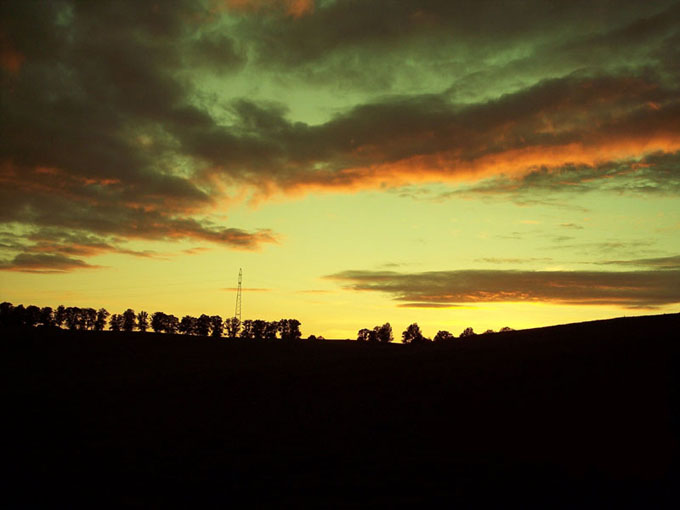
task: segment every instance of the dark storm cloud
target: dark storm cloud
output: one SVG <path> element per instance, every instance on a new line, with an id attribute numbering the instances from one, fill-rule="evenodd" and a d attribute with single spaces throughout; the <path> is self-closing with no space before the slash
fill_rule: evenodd
<path id="1" fill-rule="evenodd" d="M 347 0 L 334 2 L 317 2 L 316 9 L 297 19 L 282 15 L 281 11 L 273 10 L 270 16 L 246 16 L 237 26 L 239 36 L 251 46 L 258 64 L 297 75 L 315 83 L 380 92 L 391 91 L 399 81 L 398 74 L 415 62 L 425 63 L 440 76 L 451 76 L 451 94 L 457 97 L 476 97 L 494 81 L 515 88 L 535 83 L 538 77 L 562 75 L 575 69 L 638 65 L 632 59 L 643 61 L 649 66 L 668 57 L 656 51 L 677 35 L 678 3 L 669 1 L 643 2 L 630 1 L 558 2 L 530 1 L 517 2 L 436 0 L 413 2 L 394 0 Z"/>
<path id="2" fill-rule="evenodd" d="M 670 1 L 646 2 L 642 5 L 634 0 L 613 2 L 609 0 L 562 2 L 527 1 L 502 3 L 492 0 L 483 0 L 474 2 L 445 0 L 421 0 L 417 2 L 405 2 L 398 0 L 343 0 L 334 2 L 317 2 L 317 8 L 298 19 L 282 16 L 281 11 L 273 10 L 270 16 L 251 16 L 243 21 L 242 29 L 245 36 L 251 36 L 259 42 L 260 58 L 279 62 L 286 66 L 327 58 L 329 54 L 348 49 L 359 50 L 367 48 L 374 50 L 384 47 L 390 49 L 424 39 L 430 47 L 437 42 L 457 41 L 470 50 L 493 41 L 496 47 L 528 39 L 544 37 L 546 34 L 585 31 L 635 23 L 625 35 L 629 37 L 645 32 L 646 26 L 637 20 L 641 18 L 653 17 L 675 3 Z M 584 26 L 585 19 L 591 26 Z"/>
<path id="3" fill-rule="evenodd" d="M 0 222 L 102 237 L 102 251 L 127 239 L 194 239 L 250 250 L 277 239 L 268 229 L 246 231 L 212 223 L 207 212 L 224 198 L 224 185 L 250 185 L 264 192 L 348 189 L 504 175 L 502 179 L 468 189 L 469 193 L 505 193 L 519 189 L 587 189 L 598 176 L 616 176 L 607 187 L 632 186 L 631 191 L 677 193 L 680 101 L 677 82 L 677 4 L 666 2 L 534 2 L 508 3 L 429 1 L 413 3 L 395 1 L 279 2 L 272 11 L 265 8 L 271 3 L 238 1 L 226 2 L 3 2 L 0 6 L 2 62 L 0 89 Z M 197 69 L 224 76 L 245 68 L 300 77 L 317 65 L 328 83 L 339 77 L 338 68 L 364 82 L 371 75 L 395 70 L 372 64 L 382 59 L 405 62 L 405 55 L 436 63 L 449 52 L 475 59 L 502 73 L 546 68 L 553 62 L 569 62 L 568 72 L 555 68 L 490 99 L 463 103 L 458 101 L 459 73 L 443 66 L 441 76 L 451 75 L 451 88 L 436 93 L 389 96 L 380 93 L 316 126 L 290 120 L 285 105 L 242 99 L 227 104 L 199 95 L 192 80 Z M 508 62 L 492 63 L 494 52 L 514 46 L 531 49 Z M 237 8 L 236 17 L 223 25 L 218 6 Z M 640 156 L 658 150 L 636 167 Z M 577 183 L 560 180 L 561 173 Z"/>
<path id="4" fill-rule="evenodd" d="M 183 2 L 142 5 L 136 2 L 3 2 L 1 31 L 24 60 L 18 72 L 2 74 L 2 124 L 0 128 L 0 221 L 61 230 L 62 237 L 69 235 L 151 239 L 193 238 L 242 249 L 253 249 L 275 238 L 267 229 L 252 232 L 214 225 L 194 214 L 214 204 L 215 194 L 208 183 L 198 183 L 187 170 L 174 133 L 178 131 L 212 125 L 211 116 L 188 103 L 190 88 L 177 74 L 187 60 L 204 66 L 219 61 L 220 66 L 242 67 L 243 59 L 227 36 L 209 33 L 193 38 L 195 20 L 203 11 Z M 105 241 L 96 245 L 72 245 L 71 251 L 123 251 Z M 55 253 L 65 253 L 67 243 L 54 244 Z"/>
<path id="5" fill-rule="evenodd" d="M 656 307 L 680 302 L 680 270 L 671 269 L 660 271 L 603 272 L 599 271 L 569 271 L 466 270 L 413 273 L 400 273 L 388 271 L 344 271 L 326 277 L 332 280 L 336 280 L 349 289 L 360 291 L 375 291 L 389 294 L 397 301 L 409 303 L 403 306 L 438 307 L 480 302 L 546 302 L 581 305 L 615 305 L 633 308 Z"/>
<path id="6" fill-rule="evenodd" d="M 439 68 L 441 77 L 451 73 L 453 86 L 442 94 L 405 96 L 362 104 L 318 127 L 287 122 L 283 113 L 252 104 L 249 109 L 268 121 L 236 139 L 233 130 L 214 129 L 192 140 L 190 148 L 232 178 L 262 179 L 283 188 L 312 187 L 349 188 L 432 178 L 434 173 L 445 179 L 464 174 L 506 173 L 511 174 L 545 166 L 549 171 L 581 162 L 590 167 L 653 150 L 674 151 L 680 146 L 677 119 L 679 115 L 677 81 L 668 78 L 676 67 L 672 42 L 678 38 L 680 6 L 675 2 L 562 2 L 511 2 L 507 3 L 432 1 L 413 3 L 384 0 L 371 1 L 318 2 L 315 9 L 294 20 L 279 9 L 242 18 L 237 27 L 239 36 L 255 48 L 260 60 L 290 74 L 299 71 L 306 80 L 322 74 L 330 84 L 343 80 L 343 74 L 361 73 L 360 82 L 373 83 L 371 76 L 382 71 L 395 76 L 400 69 L 380 66 L 392 56 L 401 64 L 411 58 L 437 62 L 437 51 L 455 61 L 458 53 L 492 61 L 494 54 L 515 44 L 529 54 L 502 64 L 489 63 L 474 88 L 486 88 L 496 72 L 519 79 L 527 73 L 536 75 L 513 93 L 464 106 L 455 103 L 461 83 L 460 69 Z M 241 148 L 258 156 L 243 160 Z M 242 125 L 251 125 L 252 116 L 241 117 Z M 377 86 L 386 91 L 384 80 L 376 80 Z M 337 69 L 331 64 L 339 57 Z"/>
<path id="7" fill-rule="evenodd" d="M 205 34 L 203 34 L 189 45 L 188 50 L 185 55 L 186 63 L 200 67 L 205 67 L 218 73 L 233 73 L 242 69 L 246 63 L 247 59 L 244 49 L 239 47 L 233 39 L 217 31 Z"/>
<path id="8" fill-rule="evenodd" d="M 439 95 L 401 97 L 358 106 L 322 125 L 312 126 L 287 121 L 280 109 L 240 101 L 232 107 L 239 120 L 237 132 L 213 126 L 205 130 L 189 129 L 181 135 L 188 151 L 210 163 L 211 167 L 230 177 L 270 183 L 283 188 L 311 187 L 348 188 L 390 183 L 413 182 L 506 172 L 511 174 L 548 164 L 550 170 L 569 166 L 571 161 L 594 161 L 656 148 L 663 150 L 680 146 L 677 124 L 680 107 L 675 91 L 665 89 L 641 77 L 607 76 L 589 77 L 572 76 L 543 82 L 526 90 L 487 103 L 458 107 Z"/>

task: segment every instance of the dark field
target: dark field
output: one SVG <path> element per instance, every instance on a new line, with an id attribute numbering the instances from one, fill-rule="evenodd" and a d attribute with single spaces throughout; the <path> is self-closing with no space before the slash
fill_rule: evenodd
<path id="1" fill-rule="evenodd" d="M 257 342 L 163 335 L 29 330 L 2 334 L 3 414 L 3 506 L 196 506 L 296 506 L 302 504 L 330 507 L 420 505 L 581 507 L 674 507 L 678 504 L 680 417 L 680 314 L 621 319 L 475 337 L 443 346 L 366 345 L 347 342 Z"/>

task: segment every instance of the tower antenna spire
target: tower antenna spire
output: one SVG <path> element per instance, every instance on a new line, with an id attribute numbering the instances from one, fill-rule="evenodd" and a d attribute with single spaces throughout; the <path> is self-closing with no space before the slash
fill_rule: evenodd
<path id="1" fill-rule="evenodd" d="M 237 293 L 235 311 L 235 317 L 241 322 L 242 302 L 242 268 L 239 269 L 238 282 Z"/>

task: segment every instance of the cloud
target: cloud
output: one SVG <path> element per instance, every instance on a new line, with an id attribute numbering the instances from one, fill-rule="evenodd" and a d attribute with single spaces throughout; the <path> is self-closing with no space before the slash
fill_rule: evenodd
<path id="1" fill-rule="evenodd" d="M 488 257 L 483 258 L 478 258 L 474 260 L 480 262 L 484 262 L 494 264 L 515 264 L 538 263 L 548 263 L 553 261 L 553 259 L 548 257 L 544 257 L 542 258 L 538 257 L 518 258 L 510 258 Z"/>
<path id="2" fill-rule="evenodd" d="M 104 253 L 118 253 L 148 258 L 158 257 L 157 252 L 150 250 L 134 250 L 125 247 L 122 241 L 114 238 L 98 236 L 93 234 L 80 232 L 64 232 L 59 229 L 44 228 L 22 236 L 13 235 L 14 237 L 21 240 L 14 248 L 18 247 L 22 250 L 33 253 L 46 253 L 88 257 Z"/>
<path id="3" fill-rule="evenodd" d="M 503 174 L 506 187 L 517 187 L 516 179 L 541 171 L 549 175 L 575 167 L 595 172 L 600 166 L 656 153 L 662 156 L 680 150 L 680 137 L 676 120 L 680 113 L 680 104 L 674 91 L 665 90 L 641 77 L 571 77 L 549 80 L 523 91 L 483 104 L 460 106 L 450 103 L 444 97 L 431 95 L 389 99 L 356 107 L 319 126 L 287 122 L 281 110 L 244 101 L 234 104 L 234 112 L 239 119 L 240 132 L 215 127 L 203 133 L 186 133 L 188 150 L 209 164 L 215 174 L 289 192 L 325 189 L 345 190 L 426 182 L 474 180 Z M 661 105 L 658 110 L 647 106 L 652 99 Z M 652 174 L 656 167 L 650 165 L 645 173 Z M 490 191 L 499 188 L 491 182 Z"/>
<path id="4" fill-rule="evenodd" d="M 606 42 L 624 44 L 647 42 L 655 34 L 663 34 L 673 29 L 671 17 L 673 11 L 668 1 L 639 3 L 631 0 L 618 2 L 615 10 L 605 1 L 563 3 L 559 5 L 536 1 L 499 5 L 491 0 L 474 2 L 443 0 L 426 0 L 413 3 L 396 0 L 345 0 L 332 2 L 321 2 L 311 15 L 298 20 L 266 19 L 259 16 L 246 20 L 249 33 L 261 43 L 257 47 L 263 59 L 288 66 L 308 64 L 350 51 L 359 52 L 363 57 L 369 50 L 383 56 L 387 49 L 404 51 L 416 45 L 419 50 L 427 49 L 438 58 L 443 52 L 458 57 L 468 52 L 474 60 L 493 51 L 501 52 L 513 45 L 533 46 L 540 42 L 551 46 L 566 39 L 572 45 L 562 52 L 587 57 L 586 44 L 607 50 Z M 271 1 L 235 0 L 230 3 L 250 5 L 284 3 Z M 312 40 L 316 44 L 304 44 Z"/>
<path id="5" fill-rule="evenodd" d="M 200 2 L 180 1 L 170 3 L 98 2 L 3 2 L 0 6 L 0 41 L 2 45 L 0 155 L 0 223 L 101 238 L 99 243 L 73 244 L 70 255 L 84 257 L 115 250 L 123 252 L 126 241 L 188 239 L 236 249 L 256 250 L 277 241 L 278 235 L 265 227 L 247 230 L 215 220 L 214 212 L 244 190 L 255 190 L 260 199 L 274 193 L 342 192 L 438 181 L 460 185 L 450 196 L 492 196 L 508 193 L 523 201 L 536 200 L 536 192 L 586 191 L 591 189 L 666 194 L 680 193 L 677 165 L 680 160 L 680 109 L 677 7 L 666 2 L 618 2 L 615 10 L 605 2 L 550 4 L 536 1 L 505 5 L 429 0 L 415 4 L 393 0 L 318 2 L 309 0 Z M 341 80 L 358 98 L 352 107 L 333 108 L 327 120 L 316 123 L 295 121 L 287 105 L 253 97 L 216 97 L 200 87 L 214 79 L 223 90 L 239 72 L 262 80 L 264 88 L 315 84 L 336 96 Z M 40 253 L 69 255 L 65 243 L 35 242 Z"/>
<path id="6" fill-rule="evenodd" d="M 680 303 L 680 270 L 671 269 L 660 271 L 637 271 L 615 272 L 591 271 L 529 271 L 507 270 L 473 270 L 439 271 L 416 273 L 400 273 L 388 271 L 345 271 L 325 277 L 337 281 L 352 290 L 382 292 L 405 304 L 399 306 L 438 307 L 456 306 L 472 303 L 495 302 L 545 302 L 575 305 L 606 305 L 633 308 L 650 308 L 666 305 Z"/>
<path id="7" fill-rule="evenodd" d="M 459 197 L 488 197 L 503 196 L 508 197 L 521 205 L 529 205 L 537 203 L 554 206 L 561 206 L 551 196 L 588 193 L 593 191 L 619 194 L 673 196 L 680 194 L 680 174 L 676 171 L 680 163 L 680 151 L 667 153 L 657 152 L 637 157 L 591 165 L 568 164 L 558 168 L 549 168 L 545 166 L 530 170 L 526 174 L 515 176 L 502 175 L 491 177 L 469 185 L 462 185 L 452 190 L 437 193 L 425 192 L 409 195 L 412 199 L 441 201 Z M 573 224 L 559 224 L 565 228 L 578 228 Z M 532 199 L 537 195 L 543 198 L 539 201 Z"/>
<path id="8" fill-rule="evenodd" d="M 10 83 L 2 81 L 2 133 L 0 144 L 0 223 L 21 224 L 30 229 L 51 229 L 66 239 L 71 235 L 101 239 L 89 243 L 39 242 L 32 250 L 45 253 L 89 256 L 108 251 L 144 256 L 153 255 L 118 246 L 131 239 L 152 240 L 195 239 L 235 249 L 253 250 L 276 241 L 276 234 L 265 228 L 250 231 L 214 223 L 209 215 L 221 196 L 210 184 L 195 177 L 189 155 L 183 154 L 174 133 L 189 126 L 213 125 L 210 115 L 189 103 L 191 87 L 180 75 L 187 65 L 243 66 L 243 58 L 228 36 L 206 32 L 197 37 L 187 36 L 187 23 L 202 12 L 190 2 L 141 6 L 122 2 L 72 3 L 9 3 L 3 3 L 2 34 L 26 59 Z"/>
<path id="9" fill-rule="evenodd" d="M 538 81 L 515 92 L 464 105 L 452 100 L 449 92 L 388 97 L 360 104 L 317 126 L 288 121 L 284 107 L 242 99 L 230 105 L 230 123 L 218 119 L 193 99 L 193 89 L 178 77 L 187 55 L 200 55 L 215 68 L 244 65 L 235 46 L 248 43 L 246 34 L 260 34 L 270 22 L 278 37 L 258 37 L 285 52 L 372 45 L 371 41 L 398 41 L 405 33 L 422 38 L 433 28 L 416 21 L 423 17 L 437 19 L 435 33 L 449 34 L 451 28 L 473 41 L 481 23 L 496 35 L 519 39 L 535 29 L 537 18 L 549 22 L 539 30 L 583 17 L 585 7 L 562 8 L 561 17 L 539 2 L 532 6 L 532 23 L 527 25 L 526 8 L 490 9 L 482 3 L 474 7 L 432 0 L 416 8 L 382 0 L 383 10 L 363 2 L 337 2 L 321 5 L 317 11 L 301 20 L 253 20 L 228 35 L 211 26 L 203 27 L 199 37 L 186 38 L 182 21 L 201 14 L 182 4 L 173 9 L 141 11 L 103 2 L 96 7 L 73 6 L 68 34 L 54 20 L 65 15 L 52 7 L 53 25 L 43 20 L 44 40 L 54 40 L 54 46 L 43 50 L 18 32 L 34 19 L 18 20 L 12 36 L 31 51 L 20 90 L 11 99 L 5 121 L 8 128 L 5 156 L 21 169 L 46 168 L 68 173 L 71 188 L 80 183 L 88 195 L 95 186 L 120 203 L 123 193 L 134 203 L 157 207 L 173 204 L 178 214 L 212 205 L 219 195 L 210 178 L 255 186 L 266 192 L 279 189 L 291 193 L 316 189 L 343 190 L 445 180 L 478 179 L 495 175 L 522 176 L 541 168 L 550 173 L 572 165 L 591 167 L 655 152 L 666 153 L 680 150 L 680 136 L 676 122 L 680 109 L 677 85 L 662 82 L 648 69 L 590 70 Z M 640 11 L 634 15 L 628 2 L 613 13 L 612 23 L 633 23 L 626 33 L 649 32 L 637 27 Z M 193 176 L 167 170 L 183 162 L 196 170 Z M 232 2 L 232 7 L 260 7 L 271 2 Z M 115 31 L 106 30 L 112 18 L 126 24 Z M 58 85 L 48 92 L 38 86 L 45 80 Z M 650 7 L 650 15 L 657 16 L 661 6 Z M 479 21 L 472 32 L 470 20 Z M 58 74 L 69 68 L 68 77 Z"/>
<path id="10" fill-rule="evenodd" d="M 627 260 L 609 260 L 600 262 L 596 262 L 593 264 L 604 265 L 632 266 L 649 268 L 661 270 L 680 270 L 680 255 L 663 257 L 653 258 L 647 258 Z"/>
<path id="11" fill-rule="evenodd" d="M 312 12 L 315 4 L 314 0 L 224 0 L 227 8 L 235 11 L 256 12 L 265 11 L 284 12 L 288 15 L 297 18 Z"/>
<path id="12" fill-rule="evenodd" d="M 11 260 L 0 261 L 0 270 L 37 273 L 63 273 L 72 271 L 78 269 L 95 269 L 101 267 L 89 264 L 82 260 L 73 258 L 59 254 L 22 253 L 17 255 Z"/>

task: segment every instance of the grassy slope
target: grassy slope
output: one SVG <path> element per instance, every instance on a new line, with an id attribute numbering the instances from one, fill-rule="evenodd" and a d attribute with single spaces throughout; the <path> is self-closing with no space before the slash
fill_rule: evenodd
<path id="1" fill-rule="evenodd" d="M 257 504 L 323 500 L 324 507 L 412 501 L 508 503 L 512 500 L 554 506 L 586 503 L 597 507 L 610 500 L 647 506 L 670 500 L 678 481 L 680 425 L 680 343 L 674 337 L 680 327 L 680 314 L 592 322 L 478 337 L 444 346 L 374 346 L 345 342 L 295 344 L 242 342 L 150 334 L 81 333 L 30 331 L 7 336 L 2 343 L 2 370 L 5 377 L 7 459 L 14 472 L 7 480 L 14 504 L 97 501 L 145 506 L 170 503 L 231 502 L 244 495 Z"/>

